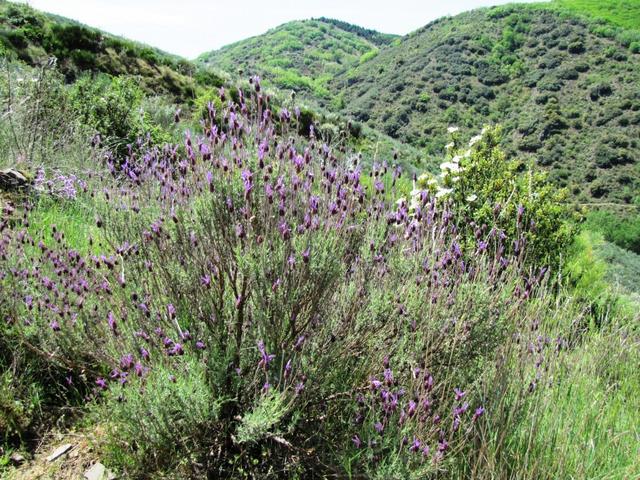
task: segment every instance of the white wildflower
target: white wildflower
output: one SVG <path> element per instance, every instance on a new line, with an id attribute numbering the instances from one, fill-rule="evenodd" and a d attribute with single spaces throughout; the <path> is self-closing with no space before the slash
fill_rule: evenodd
<path id="1" fill-rule="evenodd" d="M 474 145 L 482 139 L 482 135 L 479 135 L 472 137 L 469 142 L 469 146 L 471 147 Z"/>
<path id="2" fill-rule="evenodd" d="M 439 188 L 437 192 L 436 193 L 436 198 L 440 198 L 445 196 L 448 195 L 453 192 L 453 189 L 445 188 Z"/>
<path id="3" fill-rule="evenodd" d="M 445 146 L 445 147 L 447 150 L 452 149 L 455 147 L 455 143 L 453 142 L 450 143 Z"/>
<path id="4" fill-rule="evenodd" d="M 462 158 L 458 155 L 457 155 L 453 157 L 451 161 L 456 164 L 458 164 L 461 159 Z"/>
<path id="5" fill-rule="evenodd" d="M 422 173 L 417 179 L 417 183 L 420 184 L 428 184 L 429 180 L 431 179 L 431 175 L 428 173 Z"/>
<path id="6" fill-rule="evenodd" d="M 443 171 L 448 171 L 454 173 L 455 173 L 460 171 L 460 167 L 457 163 L 449 162 L 444 162 L 440 165 L 440 169 Z"/>
<path id="7" fill-rule="evenodd" d="M 452 134 L 460 130 L 459 129 L 459 128 L 455 126 L 451 126 L 447 128 L 448 133 Z"/>
<path id="8" fill-rule="evenodd" d="M 466 197 L 467 202 L 472 202 L 476 201 L 478 197 L 477 196 L 476 194 L 472 194 Z"/>

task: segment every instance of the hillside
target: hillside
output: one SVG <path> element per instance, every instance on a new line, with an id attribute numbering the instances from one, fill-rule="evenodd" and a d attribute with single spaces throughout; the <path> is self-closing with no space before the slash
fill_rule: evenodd
<path id="1" fill-rule="evenodd" d="M 343 111 L 391 136 L 425 149 L 428 156 L 440 156 L 448 140 L 447 126 L 458 125 L 465 136 L 472 136 L 487 123 L 501 123 L 506 129 L 505 146 L 510 153 L 528 157 L 549 168 L 556 183 L 569 188 L 579 201 L 629 203 L 637 201 L 640 122 L 640 56 L 630 35 L 621 37 L 619 30 L 598 31 L 601 21 L 592 22 L 558 11 L 558 7 L 513 5 L 473 11 L 451 18 L 440 19 L 411 34 L 367 61 L 340 76 L 328 85 L 340 93 Z"/>
<path id="2" fill-rule="evenodd" d="M 191 62 L 139 43 L 123 39 L 59 16 L 43 13 L 24 5 L 0 0 L 0 56 L 20 60 L 31 65 L 46 63 L 50 57 L 56 57 L 60 69 L 70 82 L 86 71 L 106 73 L 112 75 L 134 75 L 140 77 L 142 85 L 148 93 L 171 95 L 180 101 L 193 97 L 196 84 L 222 85 L 222 80 L 211 72 L 197 69 Z"/>
<path id="3" fill-rule="evenodd" d="M 298 91 L 318 97 L 322 104 L 330 100 L 331 93 L 327 86 L 330 80 L 336 75 L 374 57 L 380 49 L 390 44 L 397 37 L 369 30 L 336 20 L 322 18 L 319 19 L 289 22 L 260 35 L 226 46 L 221 49 L 201 55 L 198 60 L 199 64 L 209 65 L 231 72 L 241 72 L 245 74 L 257 74 L 276 87 Z"/>
<path id="4" fill-rule="evenodd" d="M 554 0 L 551 6 L 557 8 L 604 21 L 612 25 L 633 30 L 640 30 L 640 1 L 636 0 L 615 0 L 611 1 L 593 0 Z"/>

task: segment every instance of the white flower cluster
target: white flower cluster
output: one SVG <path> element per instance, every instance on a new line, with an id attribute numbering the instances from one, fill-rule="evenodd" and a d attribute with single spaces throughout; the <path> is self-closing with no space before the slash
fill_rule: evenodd
<path id="1" fill-rule="evenodd" d="M 427 173 L 421 174 L 417 179 L 416 184 L 410 194 L 410 199 L 409 206 L 410 210 L 414 210 L 419 206 L 421 194 L 424 190 L 428 190 L 435 194 L 435 198 L 445 198 L 454 192 L 454 184 L 460 181 L 460 175 L 464 172 L 464 168 L 461 164 L 466 159 L 471 158 L 473 147 L 481 141 L 489 129 L 485 126 L 480 134 L 471 138 L 468 144 L 468 148 L 462 154 L 455 154 L 450 161 L 446 161 L 440 164 L 440 168 L 441 172 L 437 178 Z M 466 201 L 470 203 L 475 202 L 479 197 L 475 194 L 470 194 L 466 197 Z M 454 150 L 456 146 L 454 141 L 445 146 L 447 152 L 455 153 Z M 454 134 L 459 131 L 458 127 L 452 126 L 447 129 L 449 134 Z M 406 198 L 402 198 L 398 200 L 398 204 L 406 203 Z"/>

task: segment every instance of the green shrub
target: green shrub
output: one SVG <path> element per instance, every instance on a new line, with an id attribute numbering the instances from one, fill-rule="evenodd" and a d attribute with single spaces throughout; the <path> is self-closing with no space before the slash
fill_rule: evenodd
<path id="1" fill-rule="evenodd" d="M 378 51 L 379 50 L 375 49 L 367 52 L 361 55 L 359 62 L 361 64 L 365 63 L 370 60 L 374 58 L 378 55 Z"/>
<path id="2" fill-rule="evenodd" d="M 221 392 L 215 392 L 208 383 L 202 363 L 187 359 L 179 365 L 173 365 L 171 369 L 158 366 L 142 379 L 132 378 L 133 388 L 124 389 L 118 385 L 112 387 L 101 402 L 94 409 L 93 413 L 96 423 L 105 425 L 106 438 L 101 440 L 107 453 L 107 459 L 122 466 L 127 476 L 142 477 L 149 471 L 158 472 L 176 470 L 181 465 L 187 465 L 194 460 L 191 454 L 207 436 L 216 434 L 211 428 L 223 399 L 218 397 Z"/>
<path id="3" fill-rule="evenodd" d="M 91 127 L 95 133 L 99 133 L 107 144 L 113 147 L 120 156 L 126 152 L 128 144 L 134 144 L 138 138 L 149 134 L 153 143 L 161 143 L 169 138 L 166 133 L 156 125 L 150 122 L 148 116 L 141 112 L 141 107 L 144 93 L 136 79 L 125 77 L 117 77 L 113 78 L 85 76 L 76 82 L 71 89 L 70 97 L 74 110 L 84 124 Z"/>
<path id="4" fill-rule="evenodd" d="M 467 236 L 471 240 L 483 226 L 492 225 L 506 234 L 508 238 L 516 238 L 522 234 L 528 255 L 527 260 L 532 263 L 557 266 L 567 246 L 571 243 L 574 231 L 569 210 L 565 204 L 566 192 L 556 188 L 549 183 L 545 173 L 514 159 L 507 159 L 500 146 L 501 128 L 485 128 L 482 135 L 473 139 L 468 149 L 460 145 L 457 133 L 453 133 L 454 141 L 451 151 L 452 161 L 441 164 L 443 179 L 441 185 L 431 184 L 444 198 L 450 198 L 455 206 L 456 215 L 466 220 L 460 223 L 468 226 Z M 422 180 L 422 185 L 427 185 L 428 176 Z"/>
<path id="5" fill-rule="evenodd" d="M 633 215 L 619 216 L 605 210 L 598 210 L 589 213 L 586 218 L 585 227 L 589 230 L 602 234 L 604 239 L 617 245 L 622 248 L 635 252 L 636 254 L 640 254 L 640 215 L 637 214 Z"/>

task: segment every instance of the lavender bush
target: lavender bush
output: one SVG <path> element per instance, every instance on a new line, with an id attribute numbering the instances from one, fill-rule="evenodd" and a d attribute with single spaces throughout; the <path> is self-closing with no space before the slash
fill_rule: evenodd
<path id="1" fill-rule="evenodd" d="M 367 166 L 317 137 L 313 129 L 300 137 L 296 111 L 273 111 L 256 78 L 250 104 L 241 93 L 233 102 L 220 90 L 220 110 L 210 103 L 198 134 L 187 131 L 182 145 L 146 145 L 142 139 L 124 158 L 96 150 L 96 168 L 63 201 L 86 221 L 84 236 L 56 225 L 31 222 L 44 207 L 27 207 L 22 220 L 2 220 L 0 309 L 4 322 L 0 336 L 13 350 L 25 349 L 47 368 L 64 397 L 84 397 L 97 421 L 106 423 L 107 437 L 99 441 L 114 465 L 133 478 L 166 471 L 181 476 L 245 477 L 322 476 L 421 478 L 454 472 L 461 459 L 477 458 L 486 446 L 487 418 L 498 419 L 506 430 L 552 380 L 552 361 L 581 338 L 574 321 L 583 314 L 569 300 L 557 300 L 545 255 L 536 260 L 518 211 L 512 223 L 498 222 L 468 228 L 477 219 L 454 200 L 415 183 L 410 202 L 404 199 L 409 182 L 400 169 L 384 164 Z M 59 179 L 67 192 L 72 179 Z"/>

